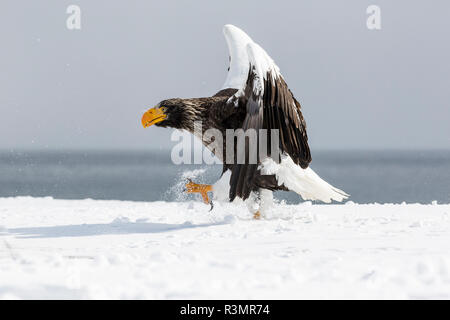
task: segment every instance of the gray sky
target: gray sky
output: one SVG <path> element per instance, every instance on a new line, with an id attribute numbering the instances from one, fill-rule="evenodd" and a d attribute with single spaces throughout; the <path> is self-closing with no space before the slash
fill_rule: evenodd
<path id="1" fill-rule="evenodd" d="M 228 65 L 228 53 L 222 30 L 223 24 L 230 23 L 243 29 L 268 52 L 279 66 L 289 86 L 302 105 L 312 149 L 450 148 L 450 17 L 450 1 L 377 0 L 263 1 L 107 1 L 93 0 L 51 1 L 24 1 L 2 0 L 0 12 L 0 149 L 44 148 L 49 149 L 142 149 L 168 147 L 170 130 L 158 128 L 142 129 L 140 119 L 142 112 L 165 98 L 207 96 L 215 94 L 224 82 Z M 382 30 L 369 31 L 366 26 L 366 9 L 371 3 L 381 7 Z M 67 30 L 66 25 L 66 9 L 71 3 L 81 6 L 81 30 Z"/>

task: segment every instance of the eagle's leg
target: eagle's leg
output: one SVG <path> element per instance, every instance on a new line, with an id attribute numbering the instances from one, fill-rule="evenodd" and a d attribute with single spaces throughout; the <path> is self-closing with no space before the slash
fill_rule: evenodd
<path id="1" fill-rule="evenodd" d="M 249 196 L 245 201 L 247 208 L 252 215 L 253 213 L 253 217 L 254 219 L 258 219 L 260 218 L 259 203 L 259 192 L 256 192 L 252 191 Z"/>
<path id="2" fill-rule="evenodd" d="M 251 192 L 250 196 L 246 201 L 247 208 L 253 215 L 253 219 L 258 220 L 262 218 L 260 217 L 265 217 L 268 212 L 272 207 L 273 203 L 273 194 L 271 190 L 261 188 L 256 192 Z"/>
<path id="3" fill-rule="evenodd" d="M 213 191 L 213 187 L 212 185 L 204 184 L 199 184 L 195 183 L 189 179 L 185 186 L 186 193 L 200 193 L 202 197 L 205 204 L 211 204 L 211 202 L 208 196 L 208 192 L 212 192 Z"/>

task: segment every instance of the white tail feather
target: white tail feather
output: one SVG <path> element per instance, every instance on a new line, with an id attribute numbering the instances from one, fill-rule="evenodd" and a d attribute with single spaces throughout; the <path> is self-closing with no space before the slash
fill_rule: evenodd
<path id="1" fill-rule="evenodd" d="M 270 158 L 265 159 L 262 163 L 261 168 L 261 173 L 269 175 L 275 175 L 277 179 L 278 184 L 284 186 L 300 195 L 305 200 L 319 200 L 329 204 L 332 200 L 341 202 L 350 196 L 343 191 L 334 187 L 322 179 L 310 168 L 303 169 L 299 166 L 295 164 L 289 156 L 283 155 L 280 163 L 278 164 Z"/>

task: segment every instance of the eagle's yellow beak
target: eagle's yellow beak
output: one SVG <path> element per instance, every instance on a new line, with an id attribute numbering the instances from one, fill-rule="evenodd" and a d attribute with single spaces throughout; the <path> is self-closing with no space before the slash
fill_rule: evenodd
<path id="1" fill-rule="evenodd" d="M 168 117 L 167 116 L 164 112 L 165 108 L 164 107 L 156 108 L 156 107 L 150 109 L 142 115 L 142 124 L 144 128 L 146 128 L 154 124 L 162 121 L 166 119 Z"/>

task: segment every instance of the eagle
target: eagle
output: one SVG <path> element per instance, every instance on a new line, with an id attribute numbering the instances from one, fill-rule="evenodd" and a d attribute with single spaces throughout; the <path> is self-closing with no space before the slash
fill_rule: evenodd
<path id="1" fill-rule="evenodd" d="M 212 185 L 194 183 L 190 179 L 186 184 L 186 193 L 201 193 L 204 203 L 211 203 L 208 193 L 212 193 L 214 199 L 233 201 L 237 198 L 243 199 L 256 220 L 272 208 L 274 190 L 295 191 L 305 200 L 317 200 L 327 203 L 334 201 L 341 202 L 350 196 L 343 191 L 334 187 L 319 177 L 309 166 L 312 161 L 305 121 L 301 111 L 301 106 L 287 85 L 278 67 L 264 49 L 256 43 L 243 31 L 235 26 L 229 24 L 222 27 L 229 51 L 229 66 L 226 80 L 220 91 L 210 97 L 192 98 L 175 98 L 163 100 L 143 114 L 141 121 L 144 128 L 154 125 L 160 127 L 168 127 L 187 131 L 199 137 L 204 145 L 223 163 L 222 175 L 218 181 Z M 267 141 L 259 141 L 262 136 L 256 134 L 256 141 L 249 142 L 248 138 L 243 145 L 238 145 L 235 139 L 230 140 L 223 138 L 223 146 L 218 148 L 205 133 L 209 129 L 215 129 L 225 137 L 229 130 L 267 132 Z M 259 148 L 252 148 L 251 144 L 260 146 L 260 142 L 267 147 L 276 144 L 279 152 L 274 156 L 271 148 L 265 157 L 260 156 Z M 236 161 L 236 152 L 241 150 L 244 155 L 243 161 Z M 201 123 L 200 135 L 194 124 Z M 230 152 L 232 161 L 226 161 Z M 250 157 L 257 161 L 249 161 Z"/>

